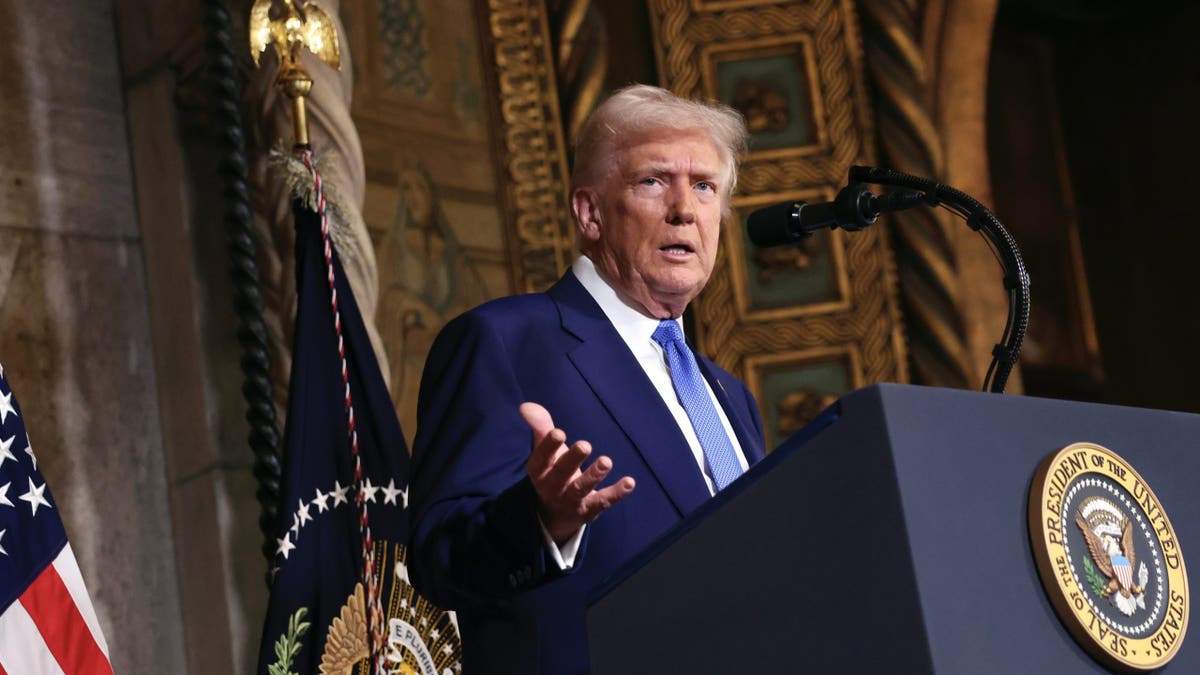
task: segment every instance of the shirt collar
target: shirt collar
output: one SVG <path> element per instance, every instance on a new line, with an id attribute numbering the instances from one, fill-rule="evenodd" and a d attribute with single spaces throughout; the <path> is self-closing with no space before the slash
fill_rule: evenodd
<path id="1" fill-rule="evenodd" d="M 600 273 L 593 262 L 585 255 L 580 255 L 572 265 L 572 271 L 585 289 L 597 303 L 626 343 L 634 350 L 647 344 L 653 344 L 652 336 L 661 321 L 648 316 L 625 302 L 611 285 Z M 681 317 L 674 319 L 683 333 L 683 325 Z"/>

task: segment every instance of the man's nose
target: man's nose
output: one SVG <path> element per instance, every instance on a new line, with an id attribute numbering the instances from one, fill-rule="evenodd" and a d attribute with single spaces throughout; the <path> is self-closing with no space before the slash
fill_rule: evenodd
<path id="1" fill-rule="evenodd" d="M 696 200 L 691 188 L 686 182 L 674 182 L 668 193 L 668 222 L 677 225 L 689 224 L 695 221 L 696 215 Z"/>

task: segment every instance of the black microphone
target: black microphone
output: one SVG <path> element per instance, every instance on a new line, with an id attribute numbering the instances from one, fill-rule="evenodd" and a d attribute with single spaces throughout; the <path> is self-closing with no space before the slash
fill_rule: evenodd
<path id="1" fill-rule="evenodd" d="M 924 193 L 914 191 L 876 195 L 863 184 L 852 183 L 840 191 L 834 201 L 810 204 L 800 201 L 786 202 L 755 210 L 747 220 L 747 229 L 751 242 L 761 248 L 793 243 L 811 236 L 816 230 L 840 228 L 850 231 L 860 230 L 874 223 L 880 214 L 901 210 L 924 204 L 936 205 L 936 199 Z"/>

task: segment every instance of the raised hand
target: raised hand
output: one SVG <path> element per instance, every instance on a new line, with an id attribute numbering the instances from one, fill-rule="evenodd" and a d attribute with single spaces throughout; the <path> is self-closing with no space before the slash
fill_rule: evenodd
<path id="1" fill-rule="evenodd" d="M 612 471 L 612 460 L 605 456 L 600 456 L 585 470 L 580 469 L 592 450 L 590 443 L 581 439 L 568 447 L 565 443 L 566 435 L 564 431 L 555 427 L 549 412 L 539 404 L 527 402 L 520 406 L 520 414 L 533 431 L 534 436 L 533 447 L 526 468 L 538 496 L 540 517 L 549 534 L 558 544 L 564 542 L 583 526 L 591 522 L 604 511 L 632 492 L 636 484 L 632 477 L 625 476 L 612 485 L 598 490 L 594 488 Z"/>

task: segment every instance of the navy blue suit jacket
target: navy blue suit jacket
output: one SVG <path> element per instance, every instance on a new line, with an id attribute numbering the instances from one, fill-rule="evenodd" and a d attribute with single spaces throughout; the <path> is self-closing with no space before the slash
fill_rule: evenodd
<path id="1" fill-rule="evenodd" d="M 434 343 L 422 377 L 410 488 L 411 526 L 410 575 L 416 588 L 440 606 L 457 610 L 464 648 L 463 672 L 467 675 L 495 673 L 565 675 L 588 672 L 585 608 L 587 591 L 711 496 L 692 453 L 670 412 L 618 333 L 574 275 L 569 272 L 546 293 L 504 298 L 481 306 L 449 322 Z M 517 411 L 525 400 L 543 404 L 571 442 L 582 438 L 613 461 L 613 478 L 629 475 L 637 481 L 633 492 L 587 527 L 574 568 L 562 573 L 547 553 L 536 514 L 536 495 L 525 472 L 533 435 Z M 759 411 L 749 390 L 729 374 L 701 356 L 699 365 L 723 407 L 750 463 L 763 458 L 764 446 Z"/>

